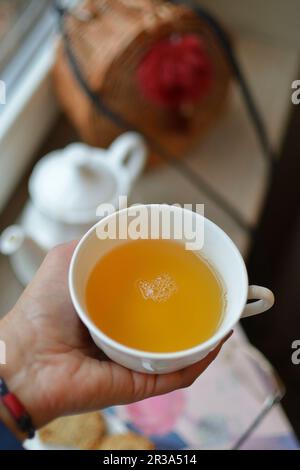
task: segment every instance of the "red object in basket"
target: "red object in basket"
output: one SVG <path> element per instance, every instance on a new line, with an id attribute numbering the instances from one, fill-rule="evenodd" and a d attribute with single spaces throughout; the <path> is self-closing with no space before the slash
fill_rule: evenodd
<path id="1" fill-rule="evenodd" d="M 213 79 L 213 68 L 212 63 L 205 49 L 203 42 L 199 36 L 195 34 L 186 34 L 184 35 L 174 35 L 156 42 L 146 54 L 139 65 L 137 72 L 137 77 L 138 85 L 145 98 L 159 105 L 167 107 L 176 108 L 183 104 L 196 102 L 209 93 L 212 87 Z"/>

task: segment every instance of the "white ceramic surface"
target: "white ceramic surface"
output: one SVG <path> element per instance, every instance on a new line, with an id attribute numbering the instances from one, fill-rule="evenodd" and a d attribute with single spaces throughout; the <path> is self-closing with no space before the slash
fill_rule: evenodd
<path id="1" fill-rule="evenodd" d="M 185 216 L 192 218 L 201 217 L 204 223 L 204 243 L 201 254 L 216 270 L 222 280 L 226 296 L 226 307 L 223 320 L 217 331 L 209 340 L 190 349 L 172 353 L 152 353 L 127 347 L 113 340 L 96 327 L 87 313 L 85 302 L 85 287 L 91 270 L 102 256 L 119 244 L 126 243 L 126 240 L 112 239 L 100 240 L 97 236 L 97 229 L 107 224 L 108 220 L 119 217 L 121 221 L 127 220 L 127 213 L 128 209 L 124 209 L 105 218 L 88 231 L 79 243 L 72 258 L 69 274 L 69 284 L 72 300 L 79 316 L 88 329 L 95 343 L 113 360 L 131 369 L 142 372 L 155 373 L 166 373 L 181 369 L 198 361 L 206 356 L 230 331 L 242 316 L 248 316 L 263 312 L 271 307 L 274 302 L 274 296 L 268 289 L 257 286 L 248 286 L 248 278 L 246 269 L 243 259 L 235 245 L 222 229 L 209 220 L 194 212 L 174 206 L 162 205 L 148 205 L 147 207 L 164 215 L 169 216 L 172 211 L 185 211 Z M 260 299 L 247 305 L 247 299 Z M 101 287 L 99 293 L 99 300 L 101 303 Z"/>
<path id="2" fill-rule="evenodd" d="M 97 207 L 102 203 L 112 204 L 117 210 L 119 207 L 119 196 L 129 196 L 133 185 L 144 167 L 146 156 L 146 148 L 142 138 L 134 132 L 128 132 L 117 138 L 107 150 L 90 147 L 81 143 L 74 143 L 61 150 L 50 153 L 38 162 L 29 180 L 29 188 L 30 198 L 20 218 L 19 226 L 14 225 L 5 230 L 0 237 L 0 252 L 10 255 L 13 268 L 19 280 L 25 285 L 30 281 L 48 251 L 58 244 L 81 238 L 93 224 L 101 218 L 97 214 Z"/>

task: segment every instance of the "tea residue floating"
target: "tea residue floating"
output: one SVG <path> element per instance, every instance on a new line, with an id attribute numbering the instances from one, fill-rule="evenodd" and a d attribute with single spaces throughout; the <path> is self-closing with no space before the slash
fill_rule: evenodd
<path id="1" fill-rule="evenodd" d="M 164 273 L 149 281 L 147 280 L 139 280 L 137 283 L 138 288 L 142 295 L 145 300 L 150 299 L 155 302 L 165 302 L 177 291 L 177 287 L 176 283 L 168 273 Z"/>

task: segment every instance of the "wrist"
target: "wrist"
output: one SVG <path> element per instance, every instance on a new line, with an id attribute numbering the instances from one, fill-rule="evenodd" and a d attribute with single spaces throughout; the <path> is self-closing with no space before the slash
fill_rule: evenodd
<path id="1" fill-rule="evenodd" d="M 8 429 L 16 436 L 18 440 L 22 442 L 27 439 L 28 435 L 20 430 L 16 422 L 10 413 L 0 400 L 0 420 L 6 427 Z"/>
<path id="2" fill-rule="evenodd" d="M 0 365 L 0 376 L 4 379 L 8 386 L 10 391 L 18 398 L 32 419 L 34 426 L 39 428 L 43 423 L 43 413 L 37 407 L 38 402 L 35 392 L 35 376 L 28 360 L 28 350 L 25 343 L 22 341 L 22 337 L 17 330 L 18 318 L 16 311 L 12 311 L 0 320 L 0 340 L 4 342 L 6 351 L 6 363 Z M 0 418 L 4 423 L 8 427 L 16 434 L 19 439 L 24 439 L 27 435 L 18 431 L 18 427 L 13 418 L 3 404 L 0 405 Z"/>

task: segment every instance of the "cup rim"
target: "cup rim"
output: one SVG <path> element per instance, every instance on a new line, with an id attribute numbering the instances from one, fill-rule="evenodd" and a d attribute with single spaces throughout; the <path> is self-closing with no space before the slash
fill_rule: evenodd
<path id="1" fill-rule="evenodd" d="M 132 348 L 121 343 L 111 338 L 102 331 L 95 325 L 86 312 L 82 309 L 76 293 L 74 278 L 75 269 L 78 255 L 83 245 L 100 224 L 106 223 L 108 219 L 119 214 L 127 211 L 129 207 L 117 211 L 108 215 L 92 226 L 80 240 L 73 253 L 70 264 L 68 278 L 69 288 L 71 299 L 77 313 L 81 320 L 91 333 L 108 346 L 114 349 L 129 355 L 143 359 L 177 359 L 193 355 L 203 351 L 213 349 L 232 329 L 239 320 L 247 301 L 248 285 L 248 275 L 244 260 L 236 245 L 226 233 L 216 224 L 206 217 L 202 215 L 185 208 L 164 204 L 136 204 L 136 209 L 140 206 L 149 207 L 171 207 L 176 210 L 192 212 L 198 217 L 202 217 L 213 229 L 218 231 L 223 238 L 228 242 L 234 254 L 239 260 L 241 268 L 241 281 L 244 292 L 241 292 L 240 299 L 240 312 L 239 316 L 235 315 L 224 330 L 221 325 L 214 335 L 204 342 L 190 348 L 172 352 L 153 352 Z"/>

